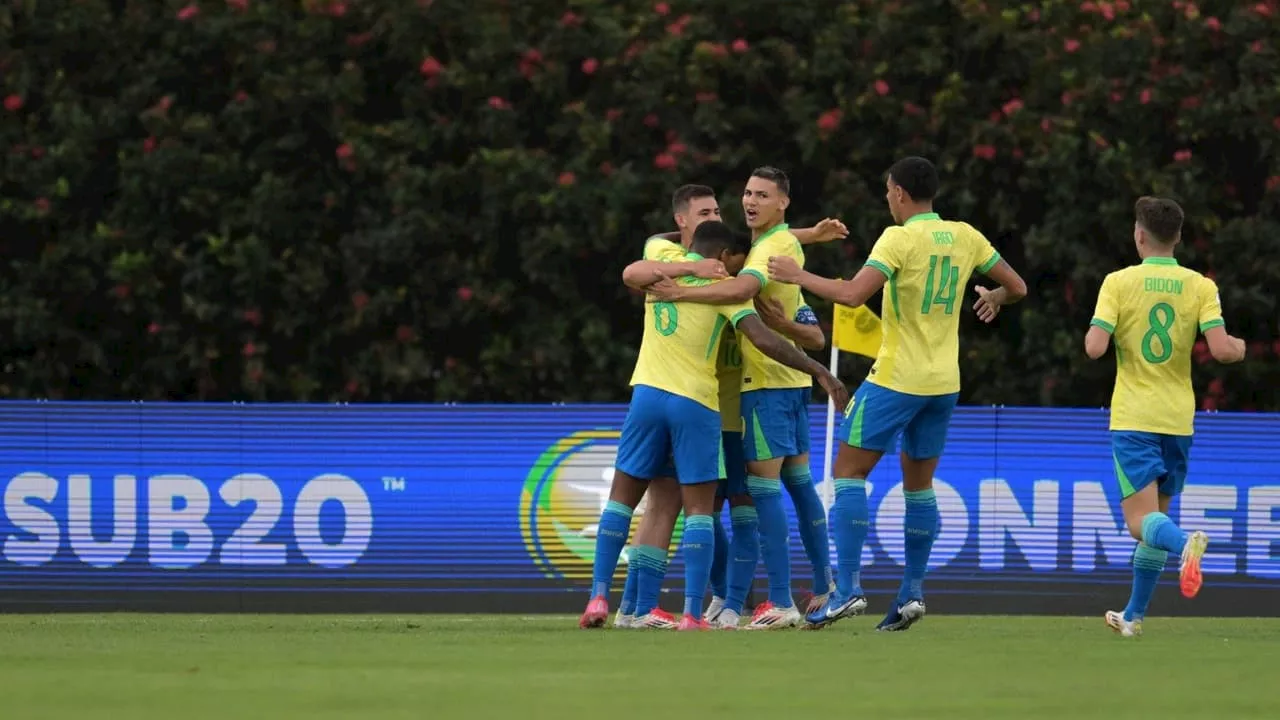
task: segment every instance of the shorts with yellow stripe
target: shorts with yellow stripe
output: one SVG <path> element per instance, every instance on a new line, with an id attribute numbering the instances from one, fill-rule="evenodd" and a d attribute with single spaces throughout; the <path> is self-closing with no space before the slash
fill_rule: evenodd
<path id="1" fill-rule="evenodd" d="M 838 439 L 853 447 L 887 454 L 895 449 L 898 436 L 902 437 L 902 449 L 912 460 L 925 460 L 940 457 L 945 446 L 950 420 L 958 400 L 958 393 L 939 395 L 913 395 L 893 390 L 865 381 L 855 393 L 842 424 Z"/>
<path id="2" fill-rule="evenodd" d="M 1111 436 L 1116 475 L 1120 486 L 1122 498 L 1126 499 L 1154 482 L 1158 483 L 1158 494 L 1173 497 L 1181 494 L 1186 478 L 1192 437 L 1137 431 L 1112 431 Z"/>

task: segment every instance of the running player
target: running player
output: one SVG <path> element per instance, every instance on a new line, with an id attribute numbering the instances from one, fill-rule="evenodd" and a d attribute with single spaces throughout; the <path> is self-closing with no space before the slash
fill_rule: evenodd
<path id="1" fill-rule="evenodd" d="M 813 606 L 821 605 L 832 588 L 826 515 L 810 476 L 808 407 L 812 384 L 811 378 L 771 360 L 749 341 L 741 343 L 744 364 L 741 405 L 749 492 L 757 510 L 762 552 L 769 579 L 769 601 L 758 606 L 748 629 L 791 628 L 803 622 L 792 598 L 788 524 L 781 497 L 781 485 L 786 487 L 795 504 L 803 543 L 814 571 Z M 659 300 L 737 304 L 757 297 L 780 302 L 788 316 L 794 314 L 803 303 L 798 286 L 769 282 L 767 270 L 768 257 L 785 254 L 803 264 L 804 256 L 800 243 L 784 222 L 791 186 L 785 173 L 773 167 L 763 167 L 752 172 L 741 199 L 753 242 L 745 269 L 735 278 L 704 287 L 679 286 L 674 283 L 660 283 L 652 289 Z"/>
<path id="2" fill-rule="evenodd" d="M 711 519 L 718 481 L 724 474 L 715 365 L 721 332 L 731 324 L 770 358 L 813 375 L 834 399 L 847 396 L 847 391 L 829 371 L 768 329 L 749 304 L 717 307 L 692 303 L 647 303 L 644 335 L 632 382 L 635 390 L 622 433 L 610 499 L 600 518 L 594 561 L 592 597 L 579 623 L 582 628 L 602 626 L 608 614 L 607 595 L 620 553 L 626 542 L 632 515 L 650 479 L 660 476 L 672 458 L 681 489 L 685 515 L 684 548 L 686 568 L 685 610 L 680 629 L 707 629 L 701 615 L 714 549 L 714 536 Z M 695 232 L 689 260 L 697 261 L 707 255 L 723 261 L 731 255 L 735 237 L 725 224 L 713 221 L 701 223 Z M 717 281 L 681 278 L 682 285 Z"/>
<path id="3" fill-rule="evenodd" d="M 1191 354 L 1198 330 L 1204 335 L 1212 356 L 1222 364 L 1244 360 L 1246 343 L 1226 332 L 1216 283 L 1197 272 L 1180 266 L 1174 257 L 1184 216 L 1181 208 L 1172 200 L 1144 196 L 1135 203 L 1134 243 L 1142 263 L 1106 275 L 1084 343 L 1089 359 L 1101 358 L 1114 335 L 1117 360 L 1116 380 L 1112 400 L 1110 426 L 1115 469 L 1122 496 L 1121 508 L 1130 534 L 1139 542 L 1132 557 L 1134 576 L 1130 600 L 1122 612 L 1107 611 L 1106 624 L 1125 637 L 1140 635 L 1146 610 L 1169 553 L 1180 556 L 1180 585 L 1183 596 L 1194 597 L 1202 585 L 1200 562 L 1209 541 L 1204 531 L 1184 532 L 1166 514 L 1173 498 L 1181 492 L 1186 477 L 1193 430 L 1195 402 L 1191 379 Z"/>
<path id="4" fill-rule="evenodd" d="M 882 310 L 884 339 L 875 363 L 846 410 L 834 472 L 836 498 L 830 518 L 838 556 L 837 592 L 805 619 L 810 627 L 821 627 L 866 608 L 860 581 L 860 561 L 869 523 L 865 481 L 884 453 L 893 449 L 900 434 L 903 438 L 901 460 L 906 508 L 904 523 L 906 566 L 897 599 L 877 629 L 889 631 L 905 630 L 925 615 L 922 585 L 939 521 L 933 481 L 959 391 L 958 334 L 960 293 L 975 269 L 1001 284 L 998 290 L 979 288 L 978 315 L 990 323 L 1001 306 L 1018 301 L 1026 295 L 1025 284 L 982 234 L 967 223 L 943 220 L 931 208 L 939 183 L 935 167 L 924 158 L 908 157 L 892 165 L 887 178 L 887 201 L 896 225 L 883 231 L 864 266 L 851 281 L 821 278 L 806 272 L 790 257 L 780 256 L 769 259 L 770 276 L 849 307 L 861 306 L 887 283 Z"/>
<path id="5" fill-rule="evenodd" d="M 741 378 L 741 354 L 733 329 L 725 330 L 716 369 L 721 401 L 722 431 L 727 477 L 722 479 L 713 526 L 716 537 L 716 552 L 712 567 L 713 598 L 705 617 L 718 627 L 736 627 L 750 589 L 759 552 L 757 515 L 746 490 L 739 397 Z M 677 619 L 656 605 L 668 564 L 670 539 L 680 508 L 678 484 L 671 478 L 657 478 L 651 483 L 646 510 L 640 520 L 629 558 L 628 571 L 614 627 L 675 628 Z M 718 278 L 716 260 L 687 261 L 686 254 L 697 226 L 705 220 L 721 218 L 713 189 L 702 185 L 684 185 L 674 192 L 671 207 L 678 232 L 652 236 L 645 243 L 644 258 L 625 268 L 622 281 L 630 287 L 642 290 L 665 276 L 689 275 Z M 793 322 L 787 322 L 777 301 L 770 305 L 757 305 L 765 324 L 787 337 L 799 338 L 800 346 L 812 349 L 816 339 L 819 348 L 826 343 L 812 311 L 804 305 Z M 826 218 L 814 226 L 793 231 L 802 244 L 822 243 L 847 237 L 848 230 L 839 219 Z M 723 528 L 720 510 L 727 499 L 734 531 L 731 541 Z M 744 257 L 731 257 L 735 275 Z M 721 616 L 727 601 L 731 612 Z"/>

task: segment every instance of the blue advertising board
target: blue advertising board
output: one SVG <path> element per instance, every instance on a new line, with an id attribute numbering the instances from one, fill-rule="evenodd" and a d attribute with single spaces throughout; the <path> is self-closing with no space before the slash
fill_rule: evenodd
<path id="1" fill-rule="evenodd" d="M 584 603 L 594 547 L 594 527 L 607 496 L 624 406 L 278 405 L 0 402 L 0 608 L 12 611 L 75 609 L 264 610 L 575 611 Z M 935 482 L 942 522 L 926 590 L 936 605 L 968 612 L 1095 612 L 1125 600 L 1133 542 L 1122 525 L 1103 410 L 961 408 Z M 1206 530 L 1213 540 L 1204 562 L 1206 589 L 1194 604 L 1156 595 L 1160 613 L 1267 614 L 1265 591 L 1280 588 L 1280 455 L 1271 439 L 1280 434 L 1280 415 L 1211 414 L 1198 416 L 1189 483 L 1171 512 L 1184 526 Z M 889 590 L 901 575 L 903 500 L 896 460 L 887 458 L 868 481 L 873 519 L 864 558 L 864 577 L 871 588 Z M 814 478 L 821 477 L 824 411 L 813 410 Z M 807 585 L 808 567 L 797 535 L 791 540 L 798 588 Z M 681 568 L 675 552 L 670 584 L 678 592 Z"/>

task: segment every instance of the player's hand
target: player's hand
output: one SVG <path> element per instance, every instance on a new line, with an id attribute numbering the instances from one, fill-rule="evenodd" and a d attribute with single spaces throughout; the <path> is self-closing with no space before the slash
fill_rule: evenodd
<path id="1" fill-rule="evenodd" d="M 979 296 L 973 307 L 979 319 L 986 323 L 991 323 L 999 313 L 1002 306 L 997 300 L 999 298 L 993 296 L 995 292 L 980 285 L 976 285 L 975 288 Z"/>
<path id="2" fill-rule="evenodd" d="M 774 299 L 767 299 L 757 296 L 754 302 L 756 310 L 766 325 L 775 331 L 787 326 L 787 320 L 785 311 L 781 303 Z"/>
<path id="3" fill-rule="evenodd" d="M 848 229 L 841 220 L 833 218 L 825 218 L 814 226 L 813 231 L 813 241 L 817 243 L 823 243 L 846 238 L 849 233 Z"/>
<path id="4" fill-rule="evenodd" d="M 679 295 L 681 291 L 681 286 L 672 279 L 661 274 L 659 279 L 646 288 L 647 295 L 646 302 L 673 302 L 679 300 Z"/>
<path id="5" fill-rule="evenodd" d="M 694 270 L 694 276 L 698 278 L 716 280 L 729 277 L 727 271 L 723 263 L 719 260 L 709 258 L 693 262 Z"/>
<path id="6" fill-rule="evenodd" d="M 825 372 L 823 375 L 817 378 L 820 385 L 833 401 L 837 407 L 843 407 L 847 405 L 849 398 L 849 393 L 845 385 L 829 372 Z"/>
<path id="7" fill-rule="evenodd" d="M 1232 336 L 1231 339 L 1233 346 L 1235 349 L 1235 354 L 1238 359 L 1237 361 L 1241 361 L 1245 359 L 1247 354 L 1247 343 L 1241 338 Z"/>
<path id="8" fill-rule="evenodd" d="M 768 261 L 768 270 L 770 279 L 780 282 L 796 284 L 799 279 L 803 271 L 794 259 L 786 256 L 771 256 Z"/>

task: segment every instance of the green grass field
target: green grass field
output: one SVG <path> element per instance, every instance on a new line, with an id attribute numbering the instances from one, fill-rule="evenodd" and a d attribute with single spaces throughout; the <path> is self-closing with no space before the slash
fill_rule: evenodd
<path id="1" fill-rule="evenodd" d="M 122 615 L 0 616 L 0 688 L 6 717 L 23 720 L 108 717 L 125 719 L 274 718 L 545 718 L 605 720 L 620 718 L 857 718 L 1145 718 L 1275 718 L 1280 701 L 1280 621 L 1276 619 L 1150 619 L 1143 638 L 1122 640 L 1095 618 L 929 617 L 907 633 L 874 633 L 874 618 L 855 618 L 822 632 L 725 632 L 579 631 L 569 617 L 377 616 L 172 616 Z"/>

